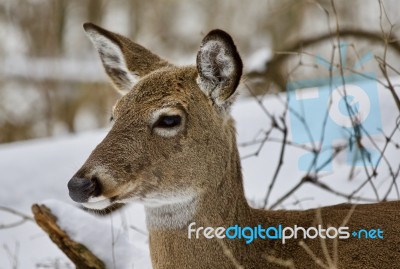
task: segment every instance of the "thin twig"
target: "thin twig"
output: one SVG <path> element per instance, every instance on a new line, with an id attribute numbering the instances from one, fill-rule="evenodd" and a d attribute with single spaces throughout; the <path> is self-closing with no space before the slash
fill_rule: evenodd
<path id="1" fill-rule="evenodd" d="M 33 217 L 27 215 L 11 208 L 6 207 L 4 206 L 0 206 L 0 211 L 4 211 L 22 218 L 19 220 L 15 222 L 7 224 L 0 224 L 0 229 L 4 229 L 13 228 L 20 225 L 25 223 L 27 221 L 34 221 Z"/>

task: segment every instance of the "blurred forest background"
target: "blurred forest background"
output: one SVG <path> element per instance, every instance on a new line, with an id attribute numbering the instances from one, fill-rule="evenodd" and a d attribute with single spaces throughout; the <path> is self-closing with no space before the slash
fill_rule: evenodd
<path id="1" fill-rule="evenodd" d="M 202 37 L 210 30 L 216 28 L 224 29 L 232 35 L 244 60 L 247 83 L 258 94 L 283 91 L 287 81 L 329 75 L 329 69 L 318 68 L 315 62 L 316 56 L 330 60 L 335 46 L 331 40 L 335 38 L 339 25 L 343 42 L 350 45 L 345 61 L 354 65 L 364 54 L 372 52 L 375 57 L 367 69 L 378 74 L 382 71 L 379 64 L 379 57 L 386 57 L 386 62 L 392 66 L 389 76 L 398 70 L 400 46 L 396 36 L 400 36 L 400 28 L 395 26 L 400 13 L 400 6 L 398 0 L 335 0 L 254 0 L 250 1 L 230 0 L 219 1 L 205 0 L 182 1 L 170 0 L 0 0 L 0 93 L 0 143 L 65 134 L 107 126 L 112 105 L 118 96 L 111 88 L 94 49 L 84 34 L 82 23 L 89 21 L 108 29 L 130 37 L 135 41 L 177 64 L 192 64 Z M 244 90 L 242 96 L 251 95 Z"/>

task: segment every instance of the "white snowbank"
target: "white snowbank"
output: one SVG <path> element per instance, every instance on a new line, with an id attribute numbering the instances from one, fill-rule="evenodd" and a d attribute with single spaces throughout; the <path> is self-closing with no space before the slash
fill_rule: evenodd
<path id="1" fill-rule="evenodd" d="M 97 257 L 101 257 L 107 268 L 146 268 L 150 263 L 147 252 L 137 247 L 130 241 L 129 232 L 129 228 L 112 215 L 105 217 L 100 217 L 86 212 L 69 204 L 55 200 L 48 200 L 41 203 L 46 205 L 57 218 L 57 222 L 62 229 L 67 232 L 74 241 L 81 243 L 89 248 Z"/>
<path id="2" fill-rule="evenodd" d="M 272 58 L 273 54 L 270 48 L 265 47 L 255 51 L 247 58 L 244 59 L 244 63 L 245 71 L 248 72 L 264 72 L 266 69 L 266 63 Z"/>
<path id="3" fill-rule="evenodd" d="M 13 57 L 8 57 L 3 60 L 4 64 L 0 65 L 0 73 L 6 77 L 13 77 L 24 78 L 32 80 L 46 80 L 46 79 L 62 81 L 85 82 L 108 82 L 107 78 L 99 62 L 88 59 L 73 59 L 67 58 L 53 59 Z"/>

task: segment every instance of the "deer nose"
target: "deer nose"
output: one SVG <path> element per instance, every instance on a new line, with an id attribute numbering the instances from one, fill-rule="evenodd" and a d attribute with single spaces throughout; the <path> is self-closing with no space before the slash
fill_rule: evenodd
<path id="1" fill-rule="evenodd" d="M 73 201 L 81 203 L 88 202 L 89 198 L 99 196 L 101 193 L 101 186 L 97 178 L 95 177 L 94 177 L 90 179 L 75 177 L 73 177 L 68 183 L 69 195 Z"/>

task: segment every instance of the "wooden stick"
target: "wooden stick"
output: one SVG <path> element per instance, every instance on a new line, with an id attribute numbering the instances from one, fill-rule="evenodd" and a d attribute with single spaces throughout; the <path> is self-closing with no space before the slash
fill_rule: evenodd
<path id="1" fill-rule="evenodd" d="M 59 249 L 63 251 L 76 266 L 76 268 L 81 269 L 104 269 L 105 267 L 104 263 L 97 257 L 85 246 L 71 239 L 66 232 L 59 227 L 57 223 L 57 218 L 51 213 L 50 209 L 43 205 L 34 204 L 32 207 L 32 211 L 36 222 L 49 236 L 52 241 L 57 245 Z"/>

